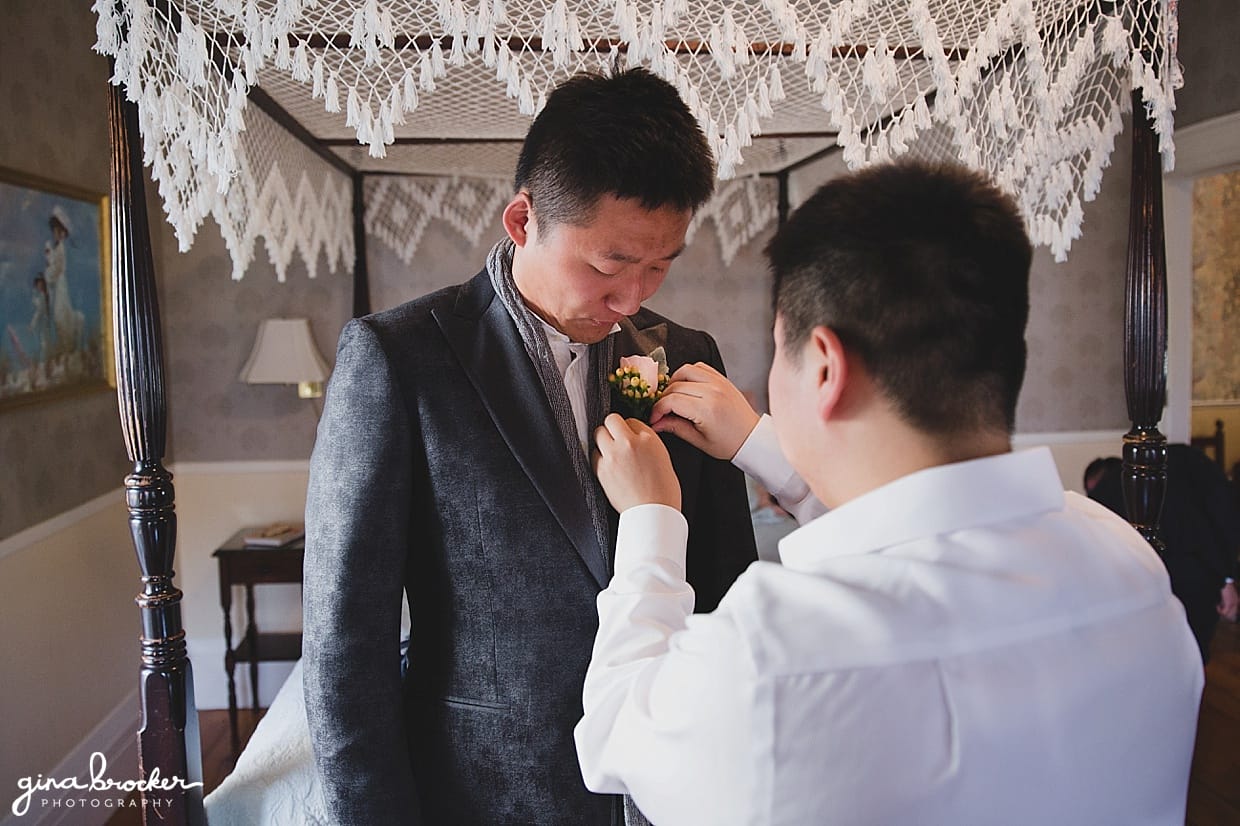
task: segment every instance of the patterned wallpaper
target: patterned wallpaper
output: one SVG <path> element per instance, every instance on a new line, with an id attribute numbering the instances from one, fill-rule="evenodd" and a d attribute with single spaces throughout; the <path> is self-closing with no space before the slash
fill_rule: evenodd
<path id="1" fill-rule="evenodd" d="M 1237 346 L 1237 332 L 1240 328 L 1240 236 L 1236 233 L 1240 224 L 1240 172 L 1229 172 L 1196 180 L 1193 191 L 1193 372 L 1192 397 L 1194 402 L 1240 401 L 1240 350 Z"/>
<path id="2" fill-rule="evenodd" d="M 1095 201 L 1084 205 L 1082 236 L 1074 242 L 1067 261 L 1057 265 L 1046 248 L 1035 249 L 1030 282 L 1030 316 L 1026 337 L 1029 354 L 1025 381 L 1017 409 L 1016 431 L 1027 433 L 1128 429 L 1123 377 L 1123 332 L 1124 290 L 1131 155 L 1131 137 L 1127 129 L 1118 136 L 1110 167 L 1104 173 L 1101 189 Z"/>
<path id="3" fill-rule="evenodd" d="M 473 243 L 446 223 L 437 219 L 431 220 L 424 231 L 413 266 L 406 265 L 391 247 L 373 237 L 366 242 L 371 304 L 373 311 L 384 310 L 438 289 L 463 282 L 474 276 L 484 265 L 487 252 L 503 232 L 497 210 L 487 231 L 482 232 L 477 243 Z"/>
<path id="4" fill-rule="evenodd" d="M 1240 110 L 1240 67 L 1235 58 L 1236 45 L 1240 40 L 1240 5 L 1234 0 L 1187 0 L 1179 3 L 1179 30 L 1178 56 L 1183 68 L 1184 87 L 1176 92 L 1177 109 L 1174 118 L 1178 128 Z"/>
<path id="5" fill-rule="evenodd" d="M 200 230 L 194 245 L 186 255 L 177 253 L 170 227 L 161 223 L 164 250 L 160 283 L 170 400 L 169 456 L 176 461 L 296 460 L 309 458 L 317 422 L 317 401 L 299 399 L 294 386 L 243 384 L 238 376 L 252 348 L 259 323 L 267 317 L 308 317 L 317 346 L 329 364 L 333 362 L 336 339 L 351 313 L 352 295 L 351 273 L 329 271 L 321 259 L 317 278 L 309 279 L 304 262 L 294 257 L 284 284 L 279 283 L 260 243 L 252 266 L 241 281 L 230 280 L 231 262 L 216 224 L 209 220 Z"/>
<path id="6" fill-rule="evenodd" d="M 106 109 L 107 61 L 90 51 L 95 38 L 93 14 L 82 0 L 5 0 L 0 38 L 0 98 L 5 116 L 0 117 L 0 166 L 102 193 L 109 187 Z M 129 467 L 120 431 L 115 395 L 105 391 L 0 412 L 0 532 L 1 539 L 119 487 Z"/>

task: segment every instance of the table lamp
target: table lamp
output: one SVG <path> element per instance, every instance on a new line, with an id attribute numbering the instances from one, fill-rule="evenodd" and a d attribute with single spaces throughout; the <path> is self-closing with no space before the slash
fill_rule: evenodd
<path id="1" fill-rule="evenodd" d="M 329 369 L 314 343 L 308 321 L 304 318 L 271 318 L 261 322 L 251 354 L 240 372 L 240 380 L 252 384 L 297 384 L 299 398 L 320 398 L 323 393 L 323 383 L 329 375 Z"/>

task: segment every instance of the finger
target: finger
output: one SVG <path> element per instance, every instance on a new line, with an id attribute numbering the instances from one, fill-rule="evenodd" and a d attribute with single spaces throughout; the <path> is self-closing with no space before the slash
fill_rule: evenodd
<path id="1" fill-rule="evenodd" d="M 654 431 L 645 423 L 638 419 L 630 418 L 626 422 L 632 434 L 639 436 L 646 434 L 654 435 Z"/>
<path id="2" fill-rule="evenodd" d="M 701 382 L 709 382 L 721 379 L 727 380 L 721 372 L 708 363 L 702 361 L 698 361 L 681 366 L 687 369 L 686 374 L 691 380 Z"/>
<path id="3" fill-rule="evenodd" d="M 674 372 L 670 378 L 674 381 L 703 382 L 709 382 L 718 378 L 722 378 L 721 374 L 711 366 L 703 362 L 684 364 Z"/>
<path id="4" fill-rule="evenodd" d="M 705 438 L 692 422 L 675 415 L 667 415 L 652 428 L 656 433 L 669 433 L 676 436 L 697 449 L 707 452 L 707 443 Z"/>
<path id="5" fill-rule="evenodd" d="M 595 429 L 594 436 L 596 447 L 600 450 L 604 451 L 609 448 L 614 439 L 611 433 L 605 425 L 601 425 Z"/>
<path id="6" fill-rule="evenodd" d="M 625 436 L 630 432 L 624 418 L 616 413 L 611 413 L 604 418 L 603 427 L 614 440 Z"/>
<path id="7" fill-rule="evenodd" d="M 692 423 L 674 413 L 670 412 L 656 420 L 652 417 L 651 428 L 657 433 L 672 433 L 678 435 L 677 430 L 681 428 L 687 428 L 692 429 Z"/>
<path id="8" fill-rule="evenodd" d="M 703 398 L 712 393 L 716 392 L 714 388 L 701 382 L 685 381 L 671 381 L 660 396 L 661 398 L 670 394 L 680 395 L 691 398 Z"/>
<path id="9" fill-rule="evenodd" d="M 652 409 L 651 420 L 652 424 L 667 415 L 673 414 L 696 425 L 700 424 L 704 417 L 704 400 L 701 396 L 678 392 L 666 393 L 656 402 Z"/>

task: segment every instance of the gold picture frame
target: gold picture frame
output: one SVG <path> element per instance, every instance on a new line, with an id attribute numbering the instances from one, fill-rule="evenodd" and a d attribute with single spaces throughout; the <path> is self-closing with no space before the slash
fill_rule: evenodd
<path id="1" fill-rule="evenodd" d="M 0 412 L 17 407 L 116 387 L 112 349 L 109 196 L 0 167 Z"/>

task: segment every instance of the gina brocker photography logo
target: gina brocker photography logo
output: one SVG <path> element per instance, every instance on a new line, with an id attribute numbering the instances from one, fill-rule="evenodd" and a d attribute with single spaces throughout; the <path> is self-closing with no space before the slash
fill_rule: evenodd
<path id="1" fill-rule="evenodd" d="M 158 767 L 154 767 L 147 778 L 118 780 L 107 776 L 107 762 L 104 753 L 94 752 L 90 758 L 88 775 L 59 778 L 46 777 L 41 774 L 20 778 L 17 783 L 19 794 L 11 805 L 11 813 L 20 818 L 32 810 L 55 809 L 110 809 L 139 808 L 144 804 L 138 798 L 130 799 L 132 792 L 140 792 L 146 795 L 145 805 L 149 808 L 171 808 L 174 797 L 162 797 L 159 793 L 201 788 L 204 784 L 199 781 L 191 782 L 176 776 L 163 777 Z"/>

